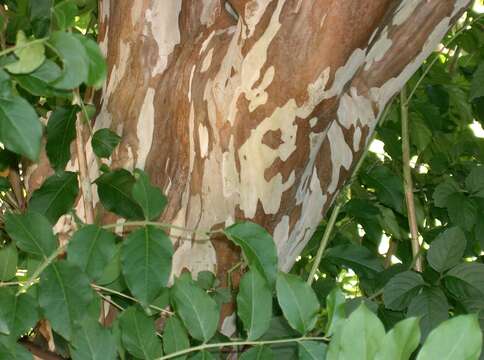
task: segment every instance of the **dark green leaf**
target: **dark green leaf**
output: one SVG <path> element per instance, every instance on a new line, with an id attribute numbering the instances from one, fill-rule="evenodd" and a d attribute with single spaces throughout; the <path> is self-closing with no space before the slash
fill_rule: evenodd
<path id="1" fill-rule="evenodd" d="M 482 333 L 479 327 L 476 315 L 460 315 L 443 323 L 431 332 L 419 353 L 416 360 L 453 360 L 460 359 L 477 360 L 481 352 L 482 344 Z"/>
<path id="2" fill-rule="evenodd" d="M 240 360 L 270 360 L 274 359 L 274 355 L 272 350 L 268 347 L 264 346 L 256 346 L 242 353 L 241 357 L 240 355 Z"/>
<path id="3" fill-rule="evenodd" d="M 484 166 L 476 166 L 472 170 L 465 180 L 465 184 L 468 191 L 474 196 L 480 197 L 484 197 Z"/>
<path id="4" fill-rule="evenodd" d="M 173 251 L 173 246 L 171 241 L 164 231 L 153 226 L 146 226 L 131 233 L 123 243 L 121 255 L 122 269 L 124 277 L 129 288 L 133 295 L 146 305 L 155 299 L 161 290 L 167 283 L 171 272 L 171 268 Z"/>
<path id="5" fill-rule="evenodd" d="M 19 344 L 14 340 L 9 339 L 0 337 L 0 359 L 9 360 L 33 360 L 32 354 L 26 350 L 23 346 Z"/>
<path id="6" fill-rule="evenodd" d="M 389 168 L 382 166 L 378 166 L 373 169 L 364 177 L 367 185 L 374 188 L 378 198 L 382 203 L 394 209 L 399 212 L 403 212 L 404 195 L 402 182 L 400 177 L 391 172 Z"/>
<path id="7" fill-rule="evenodd" d="M 325 253 L 325 258 L 335 263 L 345 266 L 366 277 L 370 277 L 376 273 L 383 271 L 383 261 L 375 256 L 375 254 L 363 246 L 354 244 L 347 244 L 343 245 L 339 245 L 331 248 Z"/>
<path id="8" fill-rule="evenodd" d="M 457 227 L 453 227 L 440 234 L 431 244 L 427 254 L 427 259 L 430 265 L 438 272 L 442 272 L 451 268 L 460 262 L 464 253 L 466 246 L 466 242 L 465 233 Z"/>
<path id="9" fill-rule="evenodd" d="M 177 313 L 188 330 L 191 336 L 198 340 L 206 342 L 216 333 L 219 317 L 219 308 L 213 299 L 205 292 L 200 288 L 195 285 L 189 274 L 184 274 L 176 279 L 171 291 L 172 303 Z"/>
<path id="10" fill-rule="evenodd" d="M 115 253 L 113 256 L 108 262 L 101 277 L 97 282 L 98 284 L 102 285 L 106 285 L 111 283 L 115 281 L 121 274 L 121 259 L 120 261 L 121 255 L 121 243 L 116 245 Z"/>
<path id="11" fill-rule="evenodd" d="M 44 313 L 51 323 L 53 329 L 67 340 L 72 340 L 75 328 L 79 326 L 85 315 L 93 295 L 88 278 L 78 267 L 66 261 L 57 261 L 44 270 L 41 276 L 38 296 L 39 304 Z"/>
<path id="12" fill-rule="evenodd" d="M 35 190 L 29 202 L 29 206 L 30 210 L 37 212 L 45 216 L 52 224 L 56 223 L 60 216 L 67 213 L 71 209 L 75 202 L 79 190 L 78 185 L 77 174 L 72 172 L 59 172 L 47 178 L 39 189 Z"/>
<path id="13" fill-rule="evenodd" d="M 78 36 L 78 38 L 86 50 L 89 68 L 88 69 L 88 76 L 86 81 L 85 81 L 87 85 L 99 89 L 103 84 L 106 78 L 107 70 L 106 63 L 97 43 L 94 41 L 84 36 Z"/>
<path id="14" fill-rule="evenodd" d="M 109 129 L 103 128 L 104 129 L 97 130 L 94 134 L 91 142 L 93 150 L 96 155 L 101 158 L 109 158 L 111 155 L 114 149 L 119 143 L 121 141 L 121 137 Z"/>
<path id="15" fill-rule="evenodd" d="M 297 276 L 290 274 L 279 273 L 277 277 L 276 289 L 277 291 L 277 299 L 285 317 L 291 326 L 301 334 L 305 334 L 313 329 L 316 323 L 320 305 L 312 288 L 305 282 Z"/>
<path id="16" fill-rule="evenodd" d="M 456 193 L 449 196 L 447 202 L 447 208 L 449 215 L 450 219 L 457 225 L 458 225 L 466 231 L 470 231 L 474 225 L 477 219 L 477 208 L 474 202 L 465 195 L 461 193 Z"/>
<path id="17" fill-rule="evenodd" d="M 250 267 L 255 269 L 266 278 L 270 286 L 273 287 L 277 272 L 277 252 L 273 237 L 263 228 L 255 223 L 247 222 L 232 225 L 224 231 L 227 237 L 233 241 L 237 245 L 241 247 Z"/>
<path id="18" fill-rule="evenodd" d="M 390 332 L 385 335 L 381 348 L 377 353 L 376 360 L 386 360 L 390 359 L 395 360 L 409 360 L 411 355 L 416 349 L 420 342 L 420 335 L 419 322 L 418 318 L 409 318 L 399 322 Z"/>
<path id="19" fill-rule="evenodd" d="M 272 293 L 265 279 L 255 269 L 246 273 L 242 278 L 240 283 L 239 292 L 237 296 L 237 312 L 239 317 L 242 321 L 247 332 L 247 340 L 256 340 L 266 332 L 269 328 L 272 315 Z"/>
<path id="20" fill-rule="evenodd" d="M 469 95 L 469 100 L 471 101 L 477 98 L 484 96 L 484 63 L 482 63 L 482 65 L 481 63 L 475 72 L 474 72 L 470 90 Z"/>
<path id="21" fill-rule="evenodd" d="M 214 273 L 210 271 L 202 271 L 197 274 L 197 278 L 196 282 L 198 286 L 205 290 L 213 289 L 216 285 L 217 280 Z"/>
<path id="22" fill-rule="evenodd" d="M 68 261 L 80 267 L 82 271 L 86 273 L 90 279 L 95 281 L 103 275 L 104 270 L 109 262 L 113 257 L 116 251 L 115 241 L 116 237 L 113 233 L 105 230 L 95 225 L 88 225 L 77 230 L 69 241 L 68 248 Z"/>
<path id="23" fill-rule="evenodd" d="M 98 188 L 98 194 L 101 202 L 106 209 L 114 213 L 127 219 L 139 220 L 144 218 L 142 209 L 132 197 L 132 189 L 136 179 L 127 170 L 119 169 L 101 175 L 95 182 Z"/>
<path id="24" fill-rule="evenodd" d="M 51 115 L 48 122 L 46 131 L 47 135 L 46 151 L 51 165 L 55 170 L 64 170 L 71 157 L 70 147 L 71 143 L 76 137 L 76 116 L 78 108 L 74 106 L 68 107 L 59 107 L 54 110 Z"/>
<path id="25" fill-rule="evenodd" d="M 73 360 L 83 360 L 87 359 L 92 360 L 117 360 L 116 345 L 115 339 L 110 330 L 101 326 L 97 319 L 87 316 L 86 317 L 80 327 L 75 331 L 71 348 L 71 355 Z"/>
<path id="26" fill-rule="evenodd" d="M 189 360 L 215 360 L 214 356 L 209 352 L 207 351 L 202 351 L 198 352 L 189 358 Z"/>
<path id="27" fill-rule="evenodd" d="M 433 194 L 433 198 L 435 206 L 440 207 L 446 207 L 449 196 L 459 192 L 460 190 L 459 185 L 455 181 L 455 180 L 451 178 L 447 178 L 435 188 L 435 190 Z"/>
<path id="28" fill-rule="evenodd" d="M 169 354 L 186 349 L 190 347 L 190 344 L 187 332 L 180 320 L 175 316 L 171 316 L 166 322 L 164 329 L 163 336 L 163 347 L 166 354 Z M 175 358 L 178 360 L 182 360 L 186 359 L 186 356 L 180 356 Z"/>
<path id="29" fill-rule="evenodd" d="M 159 188 L 152 186 L 146 173 L 141 170 L 136 169 L 134 173 L 136 180 L 135 184 L 133 185 L 132 194 L 135 201 L 140 205 L 143 210 L 146 220 L 155 220 L 160 216 L 168 201 Z"/>
<path id="30" fill-rule="evenodd" d="M 0 97 L 0 140 L 7 149 L 24 156 L 32 160 L 36 161 L 39 155 L 42 135 L 42 128 L 36 112 L 30 103 L 20 96 Z"/>
<path id="31" fill-rule="evenodd" d="M 65 0 L 60 2 L 54 7 L 53 12 L 57 27 L 60 30 L 65 30 L 73 26 L 75 21 L 76 16 L 78 11 L 77 7 L 74 1 L 70 0 Z"/>
<path id="32" fill-rule="evenodd" d="M 17 268 L 18 256 L 18 252 L 15 245 L 12 241 L 11 243 L 0 249 L 0 281 L 7 281 L 15 277 Z"/>
<path id="33" fill-rule="evenodd" d="M 10 289 L 5 287 L 0 289 L 0 332 L 10 336 L 15 339 L 16 339 L 30 329 L 34 327 L 39 318 L 36 299 L 28 294 L 22 294 L 18 296 Z"/>
<path id="34" fill-rule="evenodd" d="M 383 295 L 384 302 L 386 307 L 393 310 L 401 310 L 405 309 L 413 298 L 414 298 L 425 283 L 421 275 L 412 271 L 406 271 L 396 275 L 388 282 L 384 288 Z"/>
<path id="35" fill-rule="evenodd" d="M 456 266 L 446 273 L 445 278 L 444 278 L 446 287 L 457 299 L 473 297 L 480 297 L 484 296 L 484 264 L 480 263 L 463 263 Z"/>
<path id="36" fill-rule="evenodd" d="M 57 240 L 52 231 L 51 225 L 43 215 L 33 212 L 28 212 L 24 214 L 16 214 L 10 213 L 5 215 L 5 225 L 6 231 L 20 249 L 31 254 L 47 258 L 57 249 Z"/>
<path id="37" fill-rule="evenodd" d="M 326 354 L 327 346 L 323 342 L 307 341 L 303 341 L 298 343 L 298 350 L 299 360 L 322 360 L 326 359 Z"/>
<path id="38" fill-rule="evenodd" d="M 130 307 L 121 314 L 120 319 L 120 324 L 122 336 L 122 341 L 127 351 L 137 358 L 151 360 L 158 358 L 162 355 L 161 344 L 160 340 L 157 338 L 153 321 L 143 313 L 134 307 Z"/>

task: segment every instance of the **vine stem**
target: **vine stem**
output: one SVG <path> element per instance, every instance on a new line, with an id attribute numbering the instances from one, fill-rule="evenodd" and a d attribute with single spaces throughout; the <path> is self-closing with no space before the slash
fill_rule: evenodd
<path id="1" fill-rule="evenodd" d="M 415 270 L 421 272 L 422 270 L 422 262 L 419 253 L 420 246 L 417 221 L 416 216 L 415 204 L 413 190 L 413 184 L 410 163 L 410 148 L 408 124 L 409 120 L 408 111 L 408 105 L 405 85 L 401 91 L 400 95 L 401 111 L 402 141 L 402 152 L 404 185 L 404 189 L 407 208 L 408 221 L 411 235 L 411 244 L 413 257 L 415 260 Z"/>
<path id="2" fill-rule="evenodd" d="M 162 360 L 175 358 L 182 355 L 188 354 L 193 352 L 216 348 L 241 346 L 248 345 L 254 346 L 261 345 L 282 344 L 287 343 L 307 341 L 329 341 L 329 339 L 325 337 L 299 337 L 301 338 L 283 339 L 276 340 L 248 341 L 237 341 L 221 343 L 205 344 L 178 351 L 170 354 L 168 354 L 156 359 L 157 360 Z"/>

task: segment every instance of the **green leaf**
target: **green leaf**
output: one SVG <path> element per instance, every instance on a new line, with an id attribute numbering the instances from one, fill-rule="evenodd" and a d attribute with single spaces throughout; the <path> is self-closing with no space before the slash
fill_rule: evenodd
<path id="1" fill-rule="evenodd" d="M 256 346 L 242 353 L 241 357 L 240 355 L 240 360 L 270 360 L 274 359 L 274 354 L 272 350 L 268 347 L 264 346 Z"/>
<path id="2" fill-rule="evenodd" d="M 109 158 L 115 148 L 121 141 L 121 137 L 109 129 L 103 128 L 104 129 L 97 130 L 94 134 L 91 142 L 93 150 L 96 155 L 101 158 Z"/>
<path id="3" fill-rule="evenodd" d="M 298 352 L 299 360 L 322 360 L 326 359 L 326 355 L 327 347 L 323 342 L 307 341 L 303 341 L 298 343 Z"/>
<path id="4" fill-rule="evenodd" d="M 134 172 L 134 176 L 136 180 L 135 184 L 133 185 L 132 194 L 135 201 L 140 205 L 143 210 L 144 214 L 146 220 L 153 220 L 158 219 L 167 203 L 167 200 L 159 188 L 152 186 L 146 173 L 141 170 L 137 169 Z"/>
<path id="5" fill-rule="evenodd" d="M 32 354 L 26 350 L 23 346 L 19 344 L 15 341 L 8 338 L 6 339 L 0 337 L 0 359 L 11 360 L 33 360 Z"/>
<path id="6" fill-rule="evenodd" d="M 87 53 L 81 41 L 72 33 L 62 32 L 59 31 L 52 34 L 49 41 L 50 43 L 56 50 L 63 62 L 63 70 L 61 76 L 50 84 L 59 89 L 73 89 L 78 87 L 83 82 L 87 80 L 89 69 L 89 62 Z"/>
<path id="7" fill-rule="evenodd" d="M 320 305 L 312 288 L 299 277 L 291 274 L 285 274 L 280 272 L 277 277 L 276 289 L 277 293 L 277 299 L 285 317 L 291 326 L 301 334 L 305 334 L 313 329 L 316 323 Z"/>
<path id="8" fill-rule="evenodd" d="M 216 278 L 214 273 L 210 271 L 201 271 L 197 274 L 197 278 L 196 282 L 198 286 L 205 290 L 208 290 L 213 288 L 217 286 L 217 284 L 218 280 Z"/>
<path id="9" fill-rule="evenodd" d="M 20 249 L 31 254 L 47 258 L 57 249 L 57 240 L 52 231 L 52 227 L 45 217 L 37 213 L 30 211 L 24 214 L 18 214 L 8 213 L 5 217 L 5 227 L 8 234 L 15 242 Z"/>
<path id="10" fill-rule="evenodd" d="M 23 74 L 32 72 L 36 69 L 44 62 L 45 58 L 45 48 L 43 43 L 35 43 L 28 45 L 29 43 L 28 39 L 23 31 L 18 31 L 16 38 L 16 47 L 22 47 L 15 51 L 18 61 L 15 62 L 4 67 L 11 73 L 16 74 Z"/>
<path id="11" fill-rule="evenodd" d="M 470 90 L 469 95 L 469 101 L 471 101 L 477 98 L 484 96 L 484 63 L 481 63 L 475 72 L 474 72 Z"/>
<path id="12" fill-rule="evenodd" d="M 343 292 L 337 287 L 329 293 L 326 299 L 328 318 L 325 334 L 330 337 L 334 332 L 338 325 L 346 318 L 345 307 L 345 296 Z"/>
<path id="13" fill-rule="evenodd" d="M 463 257 L 466 246 L 466 240 L 464 232 L 457 227 L 452 227 L 442 233 L 434 240 L 433 240 L 427 253 L 427 259 L 430 265 L 438 272 L 442 272 L 451 268 L 459 263 Z"/>
<path id="14" fill-rule="evenodd" d="M 339 245 L 328 249 L 324 257 L 333 262 L 350 268 L 357 273 L 366 277 L 371 277 L 380 272 L 383 271 L 383 261 L 379 258 L 367 248 L 363 246 L 354 244 L 347 244 L 343 245 Z"/>
<path id="15" fill-rule="evenodd" d="M 73 26 L 75 22 L 75 18 L 78 12 L 76 4 L 71 0 L 65 0 L 60 2 L 54 7 L 53 12 L 55 21 L 58 29 L 61 30 L 65 30 Z"/>
<path id="16" fill-rule="evenodd" d="M 34 161 L 38 159 L 40 150 L 42 131 L 42 127 L 37 115 L 32 105 L 23 98 L 19 96 L 10 96 L 6 97 L 0 97 L 0 140 L 7 149 L 24 156 Z"/>
<path id="17" fill-rule="evenodd" d="M 440 288 L 436 287 L 427 287 L 422 290 L 422 292 L 412 299 L 408 307 L 407 316 L 415 316 L 420 318 L 420 327 L 422 331 L 422 337 L 424 340 L 432 329 L 433 329 L 448 318 L 449 305 L 446 296 Z"/>
<path id="18" fill-rule="evenodd" d="M 70 106 L 68 107 L 57 107 L 52 113 L 49 119 L 46 130 L 47 137 L 46 152 L 52 167 L 56 170 L 64 170 L 71 157 L 70 147 L 71 143 L 76 137 L 76 116 L 78 109 L 76 106 Z"/>
<path id="19" fill-rule="evenodd" d="M 338 355 L 337 359 L 350 359 L 373 360 L 376 354 L 381 348 L 385 334 L 385 330 L 382 323 L 375 314 L 371 311 L 362 303 L 349 317 L 342 325 L 338 331 L 340 332 L 339 345 L 337 341 L 335 345 L 339 347 Z M 334 345 L 330 342 L 330 348 Z M 330 360 L 329 355 L 327 360 Z"/>
<path id="20" fill-rule="evenodd" d="M 405 271 L 394 276 L 390 280 L 384 287 L 383 296 L 385 307 L 392 310 L 404 310 L 408 305 L 414 296 L 416 296 L 419 291 L 425 284 L 425 282 L 420 274 L 410 271 Z"/>
<path id="21" fill-rule="evenodd" d="M 457 359 L 468 360 L 477 360 L 481 352 L 482 344 L 482 333 L 479 327 L 476 315 L 461 315 L 444 322 L 430 333 L 418 355 L 416 360 L 453 360 Z"/>
<path id="22" fill-rule="evenodd" d="M 107 70 L 107 66 L 104 57 L 101 52 L 97 43 L 89 38 L 85 36 L 80 36 L 76 36 L 80 41 L 84 47 L 87 54 L 88 64 L 88 76 L 86 81 L 85 81 L 88 86 L 91 86 L 97 89 L 101 88 L 103 84 L 106 79 Z"/>
<path id="23" fill-rule="evenodd" d="M 171 241 L 164 231 L 153 226 L 146 226 L 129 234 L 122 247 L 121 257 L 122 269 L 126 283 L 133 295 L 146 305 L 155 299 L 161 290 L 167 283 L 171 272 L 171 268 L 173 251 L 173 246 Z"/>
<path id="24" fill-rule="evenodd" d="M 479 197 L 484 197 L 484 166 L 475 166 L 465 180 L 466 189 L 474 196 Z"/>
<path id="25" fill-rule="evenodd" d="M 446 288 L 458 299 L 462 298 L 477 297 L 484 297 L 484 264 L 480 263 L 461 263 L 447 272 L 444 278 Z"/>
<path id="26" fill-rule="evenodd" d="M 88 278 L 78 267 L 66 261 L 57 261 L 45 269 L 41 276 L 40 280 L 38 298 L 39 304 L 45 315 L 49 320 L 54 330 L 69 341 L 73 339 L 73 335 L 76 327 L 80 326 L 83 319 L 92 300 L 93 295 Z"/>
<path id="27" fill-rule="evenodd" d="M 69 241 L 67 254 L 69 262 L 78 266 L 82 271 L 86 273 L 91 280 L 98 280 L 103 274 L 104 270 L 116 252 L 116 247 L 115 243 L 116 237 L 112 232 L 107 231 L 96 225 L 87 225 L 76 231 Z"/>
<path id="28" fill-rule="evenodd" d="M 110 260 L 109 259 L 101 277 L 96 281 L 100 285 L 105 285 L 109 284 L 113 282 L 120 277 L 121 273 L 121 249 L 122 243 L 117 243 L 115 253 Z"/>
<path id="29" fill-rule="evenodd" d="M 74 204 L 78 194 L 79 189 L 78 186 L 77 174 L 72 172 L 59 172 L 47 178 L 39 189 L 35 190 L 29 202 L 29 209 L 44 215 L 53 225 L 57 222 L 60 216 L 69 212 Z"/>
<path id="30" fill-rule="evenodd" d="M 98 194 L 101 202 L 106 209 L 114 213 L 127 219 L 139 220 L 144 218 L 142 209 L 133 198 L 132 193 L 132 189 L 135 182 L 135 179 L 131 173 L 124 169 L 119 169 L 101 175 L 95 182 L 98 188 Z"/>
<path id="31" fill-rule="evenodd" d="M 0 249 L 0 281 L 7 281 L 15 277 L 17 268 L 18 258 L 18 252 L 15 244 L 12 242 Z"/>
<path id="32" fill-rule="evenodd" d="M 372 171 L 364 176 L 365 183 L 369 186 L 374 188 L 378 199 L 384 204 L 392 208 L 401 213 L 403 212 L 404 196 L 403 185 L 400 177 L 396 175 L 388 168 L 384 166 L 378 166 L 370 170 Z"/>
<path id="33" fill-rule="evenodd" d="M 465 195 L 461 193 L 456 193 L 449 196 L 447 202 L 447 208 L 449 216 L 453 223 L 460 226 L 466 231 L 470 231 L 476 222 L 477 218 L 477 208 L 474 202 Z"/>
<path id="34" fill-rule="evenodd" d="M 123 344 L 128 352 L 137 358 L 149 360 L 158 358 L 162 355 L 161 344 L 160 340 L 157 337 L 153 321 L 142 312 L 138 310 L 134 307 L 130 307 L 122 313 L 119 319 L 120 323 Z"/>
<path id="35" fill-rule="evenodd" d="M 272 236 L 262 227 L 254 223 L 248 222 L 234 224 L 223 231 L 227 237 L 237 245 L 241 247 L 250 267 L 255 269 L 266 278 L 271 288 L 273 287 L 277 272 L 277 250 Z"/>
<path id="36" fill-rule="evenodd" d="M 75 331 L 71 348 L 71 355 L 73 360 L 82 360 L 86 359 L 93 360 L 116 360 L 117 358 L 116 344 L 115 339 L 110 330 L 102 327 L 98 321 L 94 318 L 86 316 L 80 327 Z"/>
<path id="37" fill-rule="evenodd" d="M 420 340 L 420 335 L 419 322 L 418 318 L 408 318 L 397 323 L 393 329 L 385 335 L 381 347 L 376 356 L 376 360 L 386 360 L 390 359 L 395 360 L 406 360 L 410 359 L 411 354 L 415 351 L 419 344 Z"/>
<path id="38" fill-rule="evenodd" d="M 0 289 L 0 333 L 8 335 L 15 339 L 16 339 L 25 333 L 25 332 L 34 327 L 39 318 L 38 310 L 37 306 L 36 299 L 25 293 L 18 296 L 10 289 L 5 287 Z"/>
<path id="39" fill-rule="evenodd" d="M 459 192 L 460 190 L 459 186 L 453 178 L 447 178 L 441 183 L 436 187 L 432 197 L 434 201 L 435 206 L 442 208 L 447 206 L 448 198 L 452 195 Z"/>
<path id="40" fill-rule="evenodd" d="M 30 93 L 36 96 L 53 97 L 53 96 L 64 97 L 70 97 L 72 93 L 65 90 L 56 89 L 48 84 L 58 78 L 61 74 L 61 69 L 57 64 L 47 58 L 41 66 L 31 73 L 22 75 L 20 74 L 15 76 L 15 79 L 21 87 Z"/>
<path id="41" fill-rule="evenodd" d="M 182 323 L 176 316 L 172 316 L 168 318 L 165 324 L 163 335 L 163 347 L 166 354 L 170 354 L 176 352 L 189 348 L 190 344 L 187 332 Z M 180 356 L 175 359 L 182 360 L 186 359 L 186 356 Z"/>
<path id="42" fill-rule="evenodd" d="M 176 279 L 171 292 L 171 300 L 176 312 L 183 322 L 188 331 L 192 337 L 198 340 L 206 342 L 212 338 L 216 331 L 219 319 L 219 308 L 214 300 L 204 291 L 195 285 L 189 274 L 183 274 L 177 279 Z"/>
<path id="43" fill-rule="evenodd" d="M 213 355 L 210 352 L 206 351 L 202 351 L 198 352 L 189 358 L 189 360 L 213 360 L 215 359 Z"/>
<path id="44" fill-rule="evenodd" d="M 237 296 L 237 313 L 242 322 L 247 333 L 247 340 L 256 340 L 266 332 L 270 325 L 272 314 L 272 293 L 265 279 L 255 269 L 248 272 L 242 277 L 239 288 L 239 292 Z"/>

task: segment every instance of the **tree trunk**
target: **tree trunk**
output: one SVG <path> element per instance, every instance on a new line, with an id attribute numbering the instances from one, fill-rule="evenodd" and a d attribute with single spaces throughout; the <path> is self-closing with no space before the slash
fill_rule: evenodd
<path id="1" fill-rule="evenodd" d="M 107 84 L 103 88 L 100 109 L 94 128 L 110 127 L 124 138 L 113 156 L 111 167 L 143 168 L 167 195 L 169 203 L 162 220 L 185 228 L 214 229 L 245 219 L 257 222 L 273 233 L 279 253 L 280 269 L 289 270 L 360 157 L 384 107 L 423 62 L 468 4 L 470 0 L 231 0 L 102 0 L 100 10 L 100 41 L 109 65 Z M 177 247 L 174 262 L 175 275 L 185 268 L 195 272 L 205 270 L 223 273 L 237 260 L 236 250 L 222 241 L 203 242 L 179 240 L 180 233 L 171 232 Z M 91 166 L 91 177 L 95 176 L 96 166 Z"/>

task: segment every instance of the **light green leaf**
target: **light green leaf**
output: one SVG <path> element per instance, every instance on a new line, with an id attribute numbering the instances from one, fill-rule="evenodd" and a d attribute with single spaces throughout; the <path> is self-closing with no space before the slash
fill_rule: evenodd
<path id="1" fill-rule="evenodd" d="M 34 161 L 38 159 L 40 150 L 42 131 L 42 127 L 37 115 L 32 105 L 23 98 L 19 96 L 0 97 L 0 141 L 7 149 L 24 156 Z"/>
<path id="2" fill-rule="evenodd" d="M 272 293 L 265 279 L 255 269 L 248 272 L 242 277 L 239 288 L 239 292 L 237 296 L 237 312 L 239 317 L 242 321 L 247 332 L 247 340 L 256 340 L 266 332 L 270 325 L 272 314 Z"/>
<path id="3" fill-rule="evenodd" d="M 376 360 L 386 360 L 390 359 L 395 360 L 408 360 L 419 344 L 420 340 L 420 335 L 419 322 L 418 318 L 408 318 L 397 323 L 392 330 L 385 335 L 382 345 L 376 356 Z"/>
<path id="4" fill-rule="evenodd" d="M 113 257 L 116 251 L 115 241 L 116 237 L 112 232 L 107 231 L 96 225 L 87 225 L 76 231 L 69 241 L 67 253 L 68 261 L 80 267 L 83 272 L 87 274 L 90 279 L 95 281 L 101 277 L 108 263 Z"/>
<path id="5" fill-rule="evenodd" d="M 408 307 L 407 316 L 415 316 L 420 318 L 420 326 L 422 333 L 422 339 L 424 339 L 428 336 L 429 332 L 449 317 L 448 312 L 450 307 L 446 297 L 442 290 L 438 287 L 425 287 L 420 294 L 413 298 Z"/>
<path id="6" fill-rule="evenodd" d="M 452 294 L 458 298 L 480 297 L 484 297 L 484 264 L 480 263 L 461 263 L 446 273 L 444 279 L 446 287 Z"/>
<path id="7" fill-rule="evenodd" d="M 30 329 L 34 327 L 39 318 L 38 310 L 37 306 L 36 299 L 29 295 L 28 293 L 17 296 L 11 289 L 3 287 L 4 288 L 0 288 L 0 333 L 8 335 L 15 339 L 16 339 Z"/>
<path id="8" fill-rule="evenodd" d="M 328 318 L 325 334 L 330 337 L 334 332 L 338 325 L 346 318 L 345 307 L 345 296 L 341 290 L 337 286 L 329 293 L 326 299 Z"/>
<path id="9" fill-rule="evenodd" d="M 29 202 L 29 209 L 43 215 L 54 225 L 62 215 L 67 213 L 73 207 L 79 191 L 78 185 L 77 174 L 72 172 L 59 172 L 47 178 L 39 189 L 35 190 Z"/>
<path id="10" fill-rule="evenodd" d="M 461 315 L 444 322 L 431 332 L 418 355 L 416 360 L 433 360 L 437 359 L 442 360 L 478 360 L 481 352 L 482 344 L 482 335 L 476 315 Z"/>
<path id="11" fill-rule="evenodd" d="M 464 232 L 457 227 L 452 227 L 439 235 L 431 244 L 427 254 L 427 259 L 430 265 L 438 272 L 442 272 L 451 268 L 459 263 L 463 257 L 466 246 L 466 240 Z"/>
<path id="12" fill-rule="evenodd" d="M 101 326 L 97 319 L 87 316 L 86 317 L 80 327 L 75 331 L 71 347 L 71 355 L 73 360 L 83 360 L 87 359 L 92 360 L 116 360 L 117 358 L 116 344 L 115 339 L 110 330 Z"/>
<path id="13" fill-rule="evenodd" d="M 219 318 L 219 308 L 213 299 L 204 291 L 195 285 L 189 274 L 184 273 L 178 278 L 172 288 L 171 295 L 171 300 L 176 312 L 183 322 L 191 336 L 200 341 L 206 342 L 212 338 L 217 329 Z"/>
<path id="14" fill-rule="evenodd" d="M 291 326 L 301 334 L 305 334 L 313 329 L 316 323 L 320 305 L 312 288 L 299 277 L 291 274 L 285 274 L 280 272 L 277 277 L 276 289 L 277 291 L 277 299 L 285 317 Z"/>
<path id="15" fill-rule="evenodd" d="M 0 249 L 0 281 L 7 281 L 15 277 L 17 268 L 18 258 L 18 252 L 15 244 L 12 242 Z"/>
<path id="16" fill-rule="evenodd" d="M 322 360 L 326 359 L 326 355 L 327 347 L 323 342 L 307 341 L 303 341 L 298 343 L 298 352 L 299 360 Z"/>
<path id="17" fill-rule="evenodd" d="M 97 43 L 88 37 L 79 35 L 77 37 L 81 42 L 85 49 L 88 57 L 88 76 L 86 82 L 87 85 L 99 89 L 103 84 L 106 78 L 107 70 L 107 66 L 104 57 L 101 52 Z"/>
<path id="18" fill-rule="evenodd" d="M 92 300 L 93 295 L 88 277 L 78 267 L 66 261 L 57 261 L 45 269 L 41 276 L 40 280 L 38 298 L 39 304 L 45 315 L 49 320 L 53 329 L 67 340 L 71 342 L 76 327 L 80 325 Z"/>
<path id="19" fill-rule="evenodd" d="M 171 241 L 164 231 L 153 226 L 145 226 L 129 234 L 122 247 L 121 257 L 122 269 L 125 280 L 132 294 L 137 298 L 145 305 L 147 305 L 156 298 L 160 291 L 167 283 L 171 272 L 171 268 L 173 251 L 173 246 Z"/>
<path id="20" fill-rule="evenodd" d="M 57 240 L 52 231 L 52 227 L 45 217 L 37 213 L 30 211 L 24 214 L 18 214 L 8 213 L 5 217 L 5 227 L 8 234 L 15 242 L 20 249 L 31 254 L 47 258 L 57 249 Z"/>
<path id="21" fill-rule="evenodd" d="M 91 142 L 93 150 L 96 155 L 101 158 L 109 158 L 115 148 L 121 141 L 121 137 L 109 129 L 103 128 L 104 129 L 97 130 L 94 134 Z"/>
<path id="22" fill-rule="evenodd" d="M 122 336 L 122 341 L 127 351 L 137 358 L 148 360 L 156 359 L 162 355 L 161 344 L 160 340 L 157 337 L 153 321 L 142 312 L 138 310 L 134 307 L 130 307 L 122 313 L 119 319 Z"/>
<path id="23" fill-rule="evenodd" d="M 186 349 L 190 347 L 190 344 L 187 332 L 180 320 L 176 316 L 172 316 L 166 321 L 163 336 L 163 347 L 166 354 L 169 354 Z M 182 360 L 186 359 L 186 356 L 180 356 L 175 359 Z"/>
<path id="24" fill-rule="evenodd" d="M 242 353 L 241 357 L 240 355 L 240 360 L 270 360 L 274 359 L 274 354 L 272 350 L 268 347 L 264 346 L 256 346 Z"/>
<path id="25" fill-rule="evenodd" d="M 416 296 L 419 291 L 425 284 L 425 282 L 420 274 L 410 271 L 405 271 L 394 276 L 390 280 L 384 287 L 383 296 L 385 307 L 392 310 L 402 310 L 406 308 L 414 296 Z"/>
<path id="26" fill-rule="evenodd" d="M 153 220 L 158 219 L 167 203 L 167 199 L 163 194 L 160 189 L 152 185 L 151 184 L 147 174 L 141 170 L 137 169 L 134 172 L 134 176 L 136 180 L 135 184 L 133 185 L 132 194 L 135 201 L 140 205 L 143 210 L 146 220 Z"/>
<path id="27" fill-rule="evenodd" d="M 52 113 L 49 119 L 46 130 L 47 137 L 46 152 L 52 167 L 56 170 L 64 170 L 71 157 L 70 147 L 71 143 L 76 137 L 76 116 L 78 109 L 76 106 L 70 106 L 68 107 L 57 107 Z"/>
<path id="28" fill-rule="evenodd" d="M 73 89 L 79 86 L 82 82 L 87 81 L 89 68 L 89 63 L 88 56 L 84 47 L 74 34 L 60 31 L 52 34 L 49 41 L 50 43 L 56 50 L 63 62 L 63 70 L 61 76 L 50 84 L 53 86 L 60 89 Z"/>
<path id="29" fill-rule="evenodd" d="M 61 68 L 54 62 L 52 60 L 46 59 L 38 69 L 28 74 L 19 74 L 14 77 L 15 79 L 21 87 L 30 93 L 36 96 L 53 97 L 53 96 L 64 97 L 69 97 L 73 94 L 66 90 L 62 90 L 56 89 L 48 84 L 58 78 L 61 74 Z"/>
<path id="30" fill-rule="evenodd" d="M 133 198 L 132 193 L 132 189 L 135 182 L 135 179 L 131 173 L 124 169 L 119 169 L 104 174 L 97 178 L 95 182 L 98 188 L 98 194 L 101 202 L 106 209 L 114 213 L 127 219 L 138 220 L 144 219 L 143 210 Z"/>
<path id="31" fill-rule="evenodd" d="M 44 62 L 45 58 L 45 48 L 43 43 L 39 42 L 33 43 L 28 46 L 29 42 L 24 32 L 19 30 L 16 37 L 16 46 L 20 48 L 14 52 L 18 59 L 19 60 L 15 62 L 4 67 L 11 73 L 16 74 L 23 74 L 32 72 L 36 69 Z"/>
<path id="32" fill-rule="evenodd" d="M 75 18 L 78 12 L 77 6 L 74 1 L 70 0 L 63 0 L 56 5 L 53 10 L 54 19 L 59 30 L 65 30 L 73 26 L 75 22 Z"/>
<path id="33" fill-rule="evenodd" d="M 227 237 L 237 245 L 241 247 L 244 254 L 248 262 L 250 268 L 254 268 L 266 278 L 271 288 L 273 287 L 277 272 L 277 252 L 273 238 L 264 228 L 254 223 L 248 222 L 234 224 L 223 231 Z"/>

